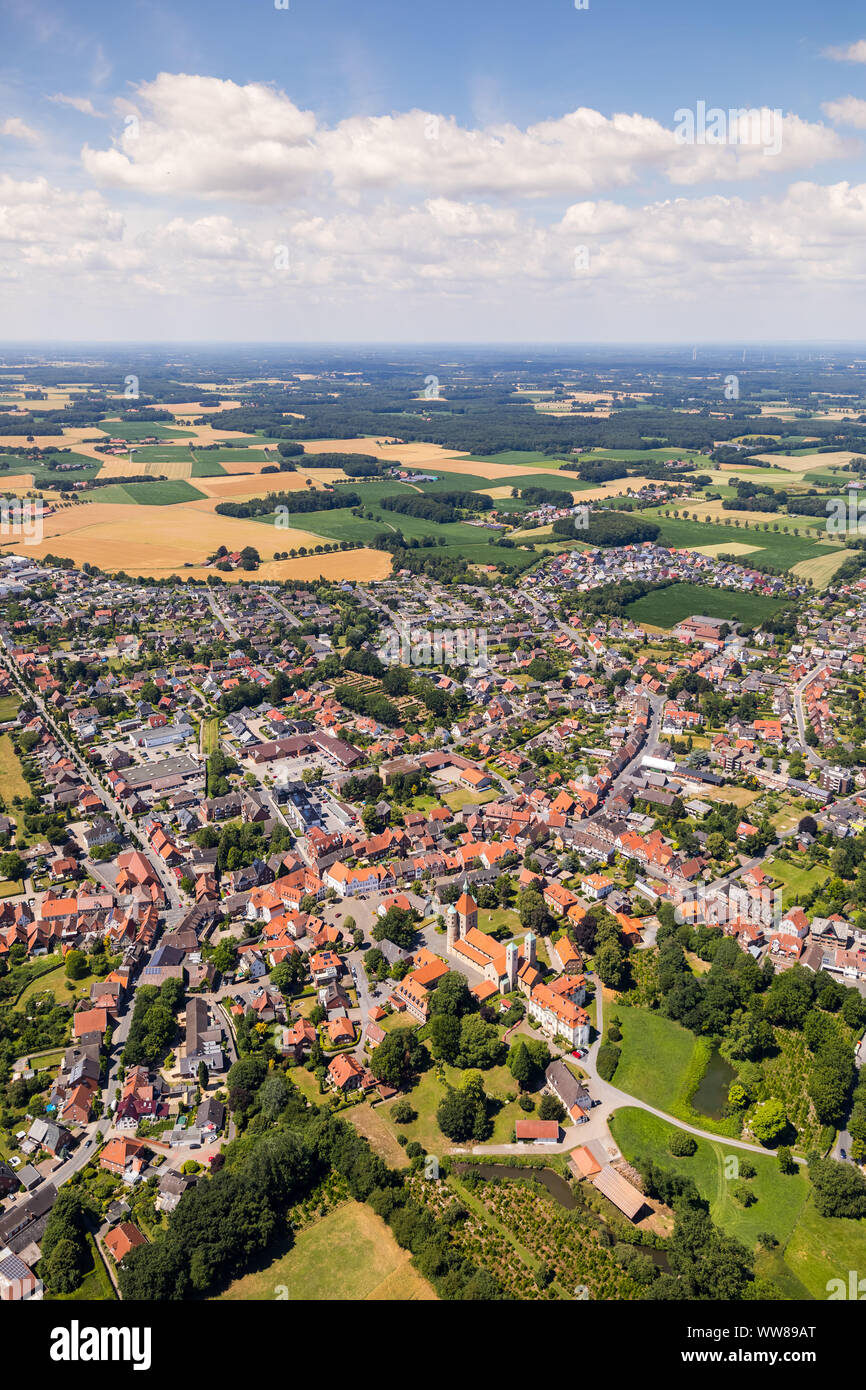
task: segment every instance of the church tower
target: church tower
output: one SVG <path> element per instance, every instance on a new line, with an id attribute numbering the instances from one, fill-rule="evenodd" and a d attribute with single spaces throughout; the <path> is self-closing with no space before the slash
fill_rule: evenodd
<path id="1" fill-rule="evenodd" d="M 462 893 L 456 904 L 456 910 L 460 928 L 459 933 L 460 937 L 465 937 L 468 931 L 477 928 L 477 905 L 468 890 L 468 880 L 464 877 L 463 889 Z"/>
<path id="2" fill-rule="evenodd" d="M 533 967 L 537 967 L 536 948 L 536 935 L 529 930 L 525 935 L 523 942 L 523 950 L 524 960 Z"/>
<path id="3" fill-rule="evenodd" d="M 516 988 L 518 969 L 518 946 L 516 941 L 512 940 L 508 944 L 506 948 L 506 958 L 505 987 L 503 992 L 511 992 Z"/>
<path id="4" fill-rule="evenodd" d="M 446 914 L 446 942 L 449 953 L 460 935 L 456 905 L 452 904 L 447 907 Z"/>

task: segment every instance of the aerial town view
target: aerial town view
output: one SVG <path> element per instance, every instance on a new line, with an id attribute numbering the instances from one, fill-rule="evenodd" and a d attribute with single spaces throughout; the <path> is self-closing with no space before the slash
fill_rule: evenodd
<path id="1" fill-rule="evenodd" d="M 443 6 L 423 55 L 405 6 L 201 6 L 172 13 L 88 5 L 41 14 L 6 6 L 1 118 L 4 317 L 0 382 L 0 1298 L 49 1321 L 52 1361 L 152 1361 L 150 1329 L 195 1302 L 208 1350 L 274 1302 L 568 1303 L 582 1362 L 605 1331 L 672 1325 L 670 1360 L 813 1361 L 818 1307 L 866 1298 L 866 496 L 866 349 L 852 315 L 866 276 L 864 155 L 866 46 L 845 15 L 786 8 L 786 30 L 754 18 L 749 57 L 732 32 L 708 59 L 703 20 L 670 41 L 693 73 L 687 112 L 669 97 L 674 68 L 643 72 L 651 18 L 635 4 L 546 7 L 550 30 L 474 48 L 494 6 Z M 700 84 L 754 104 L 731 113 L 693 100 Z M 459 26 L 466 53 L 447 75 L 438 62 L 456 39 Z"/>

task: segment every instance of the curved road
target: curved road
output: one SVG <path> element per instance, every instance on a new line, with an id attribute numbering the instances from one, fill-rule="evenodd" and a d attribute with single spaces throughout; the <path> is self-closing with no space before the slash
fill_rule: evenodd
<path id="1" fill-rule="evenodd" d="M 763 1146 L 713 1133 L 683 1121 L 610 1084 L 599 1077 L 596 1062 L 603 1035 L 603 992 L 600 981 L 597 981 L 596 1008 L 596 1023 L 598 1035 L 580 1066 L 588 1073 L 596 1103 L 587 1122 L 570 1126 L 563 1140 L 554 1145 L 549 1143 L 534 1152 L 568 1152 L 593 1140 L 599 1141 L 610 1152 L 615 1142 L 610 1132 L 608 1121 L 614 1110 L 627 1107 L 640 1109 L 698 1138 L 728 1147 L 769 1157 L 772 1153 Z M 526 1144 L 478 1145 L 471 1150 L 475 1155 L 526 1153 Z M 548 1040 L 548 1044 L 557 1055 L 565 1057 L 570 1054 L 558 1048 Z M 806 1164 L 804 1159 L 795 1158 L 796 1163 Z"/>

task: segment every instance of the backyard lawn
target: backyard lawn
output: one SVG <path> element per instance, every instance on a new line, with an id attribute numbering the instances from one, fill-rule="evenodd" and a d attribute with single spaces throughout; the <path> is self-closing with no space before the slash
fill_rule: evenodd
<path id="1" fill-rule="evenodd" d="M 92 1236 L 88 1234 L 87 1241 L 91 1259 L 90 1268 L 79 1288 L 68 1294 L 51 1294 L 46 1291 L 43 1298 L 50 1301 L 78 1301 L 87 1302 L 116 1300 L 117 1296 L 103 1260 L 97 1250 Z"/>
<path id="2" fill-rule="evenodd" d="M 30 798 L 30 788 L 23 776 L 19 759 L 12 742 L 11 735 L 7 733 L 0 736 L 0 795 L 8 808 L 14 797 Z"/>
<path id="3" fill-rule="evenodd" d="M 57 967 L 34 979 L 27 985 L 18 1002 L 19 1008 L 30 1000 L 34 995 L 50 991 L 58 1002 L 67 1002 L 82 998 L 89 994 L 92 984 L 97 977 L 88 974 L 83 980 L 74 982 L 67 981 L 65 967 L 61 962 Z M 74 988 L 68 987 L 74 984 Z"/>
<path id="4" fill-rule="evenodd" d="M 775 857 L 766 861 L 764 868 L 772 878 L 783 885 L 783 908 L 786 910 L 812 888 L 819 887 L 829 878 L 829 870 L 823 866 L 812 866 L 807 863 L 796 863 Z"/>
<path id="5" fill-rule="evenodd" d="M 299 1233 L 292 1248 L 265 1267 L 235 1280 L 220 1297 L 229 1300 L 274 1300 L 277 1288 L 284 1287 L 290 1301 L 403 1301 L 436 1299 L 435 1291 L 410 1264 L 410 1253 L 400 1248 L 385 1222 L 367 1205 L 349 1201 Z"/>
<path id="6" fill-rule="evenodd" d="M 475 792 L 467 788 L 459 788 L 442 796 L 442 800 L 455 812 L 463 810 L 468 806 L 473 806 L 483 804 L 497 798 L 498 792 L 493 788 L 479 792 Z"/>
<path id="7" fill-rule="evenodd" d="M 440 1155 L 449 1152 L 453 1147 L 452 1142 L 440 1131 L 436 1118 L 437 1109 L 445 1093 L 446 1084 L 460 1089 L 466 1072 L 444 1065 L 445 1085 L 438 1079 L 436 1063 L 427 1071 L 422 1073 L 418 1083 L 408 1095 L 408 1101 L 417 1112 L 417 1118 L 409 1124 L 396 1124 L 391 1117 L 393 1101 L 376 1108 L 377 1113 L 395 1135 L 404 1134 L 409 1141 L 418 1141 L 426 1151 Z M 495 1102 L 492 1108 L 493 1133 L 485 1143 L 510 1143 L 515 1119 L 527 1118 L 516 1102 L 518 1086 L 507 1067 L 499 1066 L 481 1072 L 485 1093 Z M 465 1147 L 473 1146 L 470 1140 Z"/>

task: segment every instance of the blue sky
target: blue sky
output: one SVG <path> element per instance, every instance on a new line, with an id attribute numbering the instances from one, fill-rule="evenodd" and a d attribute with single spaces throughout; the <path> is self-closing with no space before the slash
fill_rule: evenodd
<path id="1" fill-rule="evenodd" d="M 597 0 L 578 11 L 571 0 L 440 0 L 435 5 L 379 0 L 291 0 L 287 11 L 263 0 L 186 0 L 179 6 L 94 0 L 40 7 L 25 0 L 0 3 L 0 279 L 8 337 L 396 338 L 544 340 L 858 337 L 860 324 L 850 320 L 866 286 L 866 42 L 862 5 L 740 0 L 718 7 Z M 764 107 L 785 113 L 784 137 L 771 152 L 730 125 L 718 147 L 673 147 L 674 112 L 701 102 L 720 108 Z"/>

